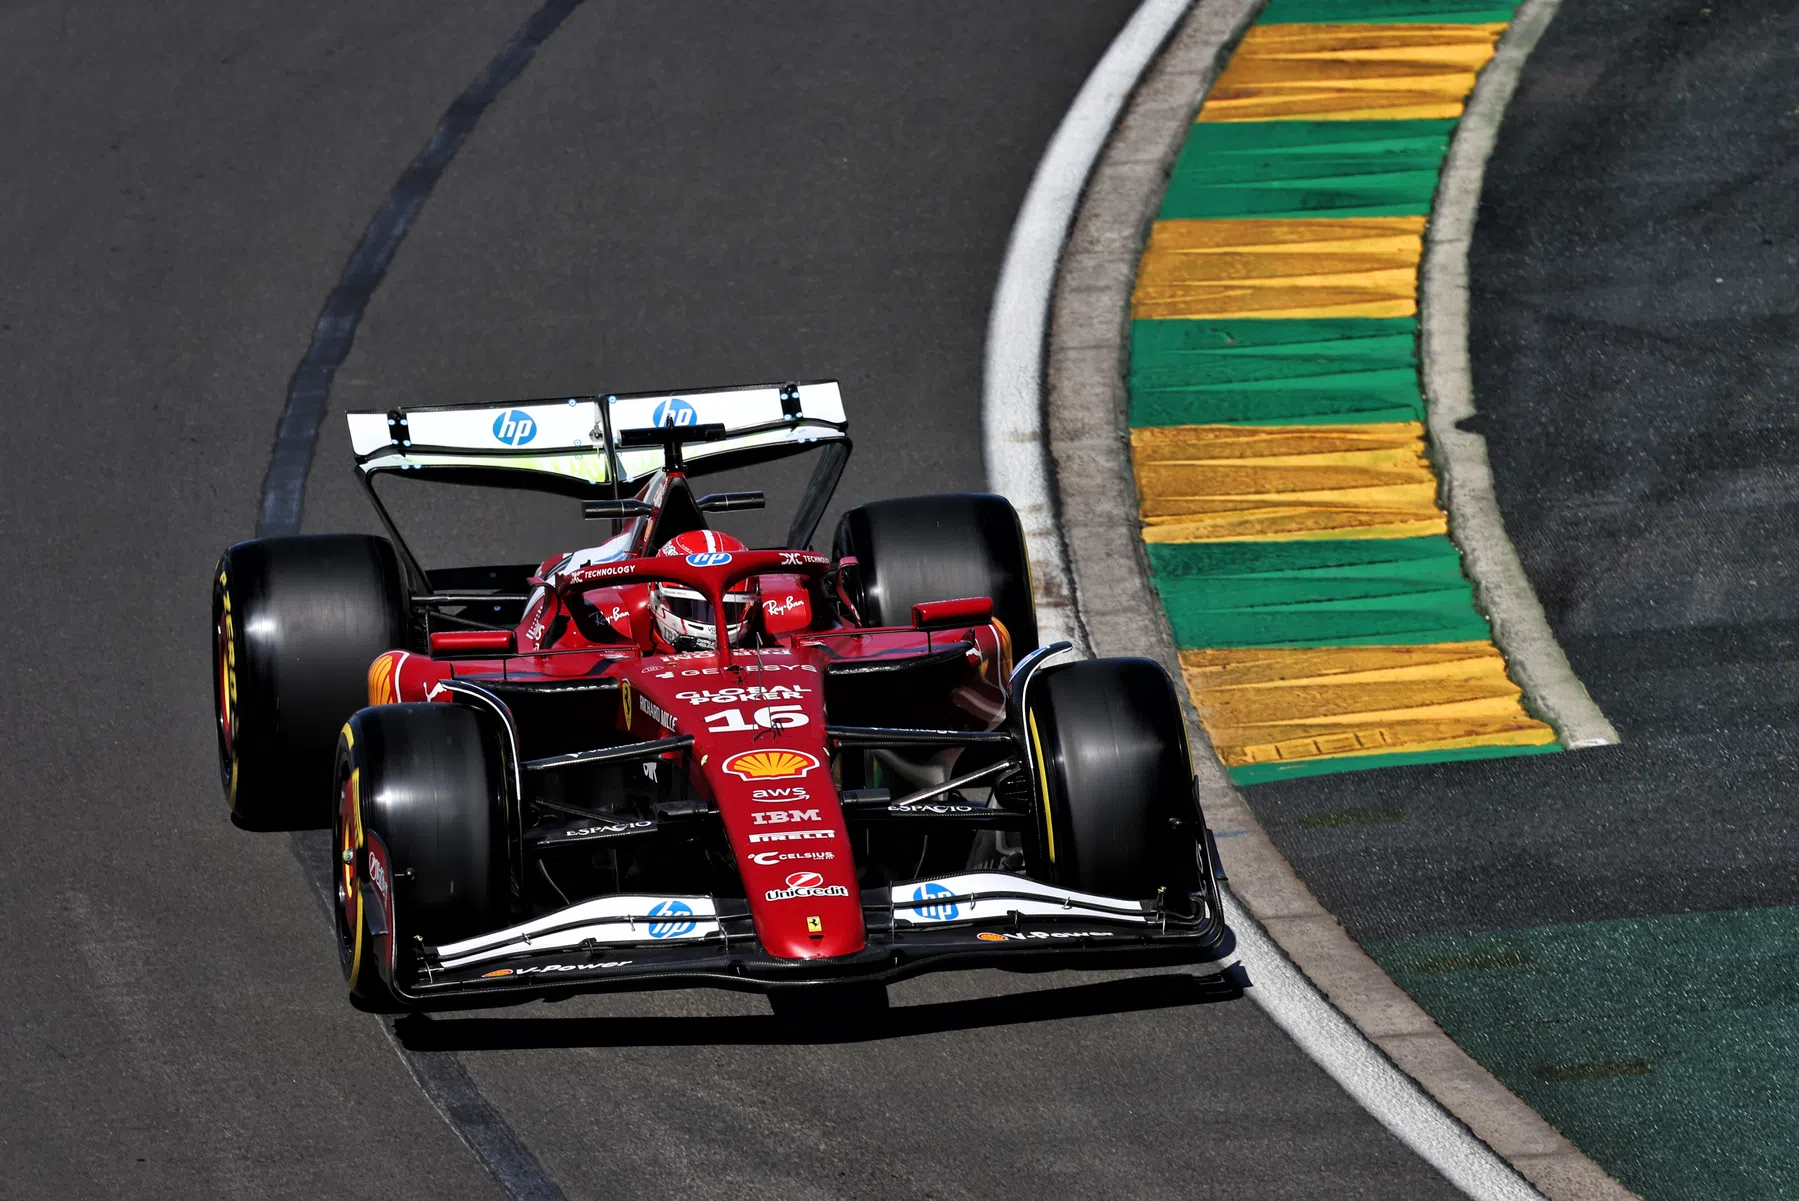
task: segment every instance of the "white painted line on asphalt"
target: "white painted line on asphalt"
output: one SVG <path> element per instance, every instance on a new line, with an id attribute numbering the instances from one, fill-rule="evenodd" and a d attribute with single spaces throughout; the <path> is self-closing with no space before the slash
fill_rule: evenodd
<path id="1" fill-rule="evenodd" d="M 1476 413 L 1468 347 L 1469 256 L 1486 165 L 1524 62 L 1559 7 L 1560 0 L 1524 0 L 1478 81 L 1452 140 L 1431 213 L 1420 279 L 1420 352 L 1431 441 L 1452 537 L 1465 558 L 1470 579 L 1515 681 L 1519 684 L 1531 709 L 1552 725 L 1565 748 L 1577 749 L 1618 743 L 1620 736 L 1581 684 L 1553 633 L 1503 524 L 1484 436 L 1456 426 Z"/>
<path id="2" fill-rule="evenodd" d="M 1009 498 L 1020 515 L 1033 574 L 1041 643 L 1069 639 L 1083 655 L 1092 653 L 1074 605 L 1074 593 L 1048 473 L 1043 424 L 1042 380 L 1049 305 L 1061 252 L 1089 174 L 1131 92 L 1193 0 L 1144 0 L 1093 70 L 1048 145 L 1015 221 L 994 299 L 987 338 L 983 415 L 985 462 L 989 489 Z"/>
<path id="3" fill-rule="evenodd" d="M 1248 994 L 1295 1043 L 1380 1123 L 1469 1197 L 1484 1201 L 1543 1201 L 1542 1195 L 1512 1170 L 1502 1159 L 1426 1095 L 1325 999 L 1226 889 L 1224 899 L 1227 922 L 1237 938 L 1237 958 L 1249 977 Z"/>

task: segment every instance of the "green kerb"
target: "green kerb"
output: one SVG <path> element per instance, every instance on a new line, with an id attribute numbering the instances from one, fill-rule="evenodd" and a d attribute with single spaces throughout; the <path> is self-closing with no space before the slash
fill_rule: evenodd
<path id="1" fill-rule="evenodd" d="M 1274 24 L 1420 23 L 1441 24 L 1510 22 L 1516 5 L 1502 0 L 1270 0 L 1255 23 L 1263 25 Z"/>
<path id="2" fill-rule="evenodd" d="M 1174 169 L 1158 215 L 1162 219 L 1239 218 L 1323 218 L 1428 215 L 1454 119 L 1405 120 L 1202 122 L 1193 125 Z"/>
<path id="3" fill-rule="evenodd" d="M 1477 611 L 1455 547 L 1445 536 L 1420 538 L 1313 541 L 1147 544 L 1152 576 L 1181 648 L 1385 645 L 1415 645 L 1488 639 L 1490 629 Z"/>
<path id="4" fill-rule="evenodd" d="M 1234 783 L 1246 786 L 1288 779 L 1347 772 L 1558 752 L 1562 748 L 1557 744 L 1517 746 L 1479 746 L 1427 751 L 1327 757 L 1259 764 L 1230 768 L 1228 773 Z"/>
<path id="5" fill-rule="evenodd" d="M 1209 319 L 1139 320 L 1132 322 L 1129 378 L 1130 424 L 1134 427 L 1212 424 L 1291 425 L 1424 420 L 1424 407 L 1417 374 L 1417 327 L 1415 318 L 1352 318 L 1299 320 Z"/>

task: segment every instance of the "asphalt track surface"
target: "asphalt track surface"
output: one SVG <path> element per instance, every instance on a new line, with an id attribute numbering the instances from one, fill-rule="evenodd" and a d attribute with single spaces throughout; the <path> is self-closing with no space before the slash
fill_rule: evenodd
<path id="1" fill-rule="evenodd" d="M 249 534 L 280 402 L 322 302 L 370 216 L 444 110 L 532 10 L 516 3 L 282 5 L 237 0 L 84 11 L 38 3 L 0 13 L 0 132 L 10 204 L 0 214 L 0 375 L 9 387 L 0 473 L 0 597 L 15 623 L 0 714 L 8 830 L 0 845 L 0 925 L 9 960 L 0 984 L 0 1197 L 498 1197 L 500 1189 L 415 1086 L 377 1021 L 345 1004 L 326 925 L 288 839 L 232 829 L 217 790 L 208 683 L 207 578 L 219 547 Z M 980 342 L 1009 224 L 1047 137 L 1129 5 L 630 5 L 591 2 L 579 8 L 490 112 L 445 174 L 378 293 L 342 371 L 307 497 L 306 529 L 364 528 L 336 415 L 345 407 L 829 375 L 844 379 L 859 447 L 842 499 L 980 486 Z M 987 975 L 919 980 L 892 990 L 898 1013 L 871 1038 L 835 1043 L 774 1022 L 760 998 L 703 992 L 592 999 L 403 1027 L 422 1054 L 453 1055 L 568 1197 L 1450 1196 L 1448 1187 L 1350 1102 L 1246 1001 L 1180 972 L 1143 980 Z M 477 507 L 450 516 L 471 531 L 517 519 Z"/>
<path id="2" fill-rule="evenodd" d="M 1549 923 L 1786 905 L 1799 901 L 1799 744 L 1794 663 L 1799 651 L 1799 426 L 1791 400 L 1799 386 L 1799 215 L 1790 202 L 1799 172 L 1799 14 L 1790 5 L 1585 2 L 1566 4 L 1526 65 L 1487 172 L 1471 261 L 1471 344 L 1476 397 L 1507 529 L 1574 670 L 1624 738 L 1617 748 L 1336 776 L 1249 789 L 1251 804 L 1323 902 L 1362 940 L 1504 929 Z M 1398 811 L 1403 821 L 1350 821 Z"/>

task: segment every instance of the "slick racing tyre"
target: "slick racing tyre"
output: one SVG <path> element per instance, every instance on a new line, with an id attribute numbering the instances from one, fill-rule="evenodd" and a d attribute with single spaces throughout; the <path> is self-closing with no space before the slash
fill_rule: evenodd
<path id="1" fill-rule="evenodd" d="M 923 602 L 974 597 L 990 597 L 995 615 L 1008 633 L 1015 659 L 1036 649 L 1038 637 L 1027 557 L 1018 518 L 1006 498 L 985 494 L 943 494 L 879 501 L 848 510 L 841 520 L 834 543 L 833 557 L 856 556 L 858 563 L 852 598 L 865 625 L 910 625 L 912 605 Z"/>
<path id="2" fill-rule="evenodd" d="M 1204 829 L 1194 799 L 1193 780 L 1182 715 L 1171 681 L 1160 665 L 1142 657 L 1082 661 L 1044 669 L 1029 683 L 1026 721 L 1038 784 L 1039 825 L 1031 873 L 1046 882 L 1112 897 L 1150 900 L 1162 890 L 1179 907 L 1201 885 L 1196 858 Z"/>
<path id="3" fill-rule="evenodd" d="M 396 554 L 388 541 L 359 534 L 262 539 L 235 544 L 222 555 L 213 579 L 213 678 L 222 782 L 236 823 L 251 829 L 319 828 L 329 823 L 332 747 L 343 721 L 367 702 L 367 672 L 374 657 L 407 643 L 408 596 Z"/>
<path id="4" fill-rule="evenodd" d="M 504 925 L 507 908 L 506 786 L 497 722 L 486 714 L 450 703 L 381 705 L 361 710 L 343 728 L 336 755 L 337 806 L 333 828 L 335 893 L 332 907 L 342 967 L 355 1003 L 387 1013 L 405 1007 L 394 986 L 403 991 L 417 974 L 417 948 L 463 938 Z"/>

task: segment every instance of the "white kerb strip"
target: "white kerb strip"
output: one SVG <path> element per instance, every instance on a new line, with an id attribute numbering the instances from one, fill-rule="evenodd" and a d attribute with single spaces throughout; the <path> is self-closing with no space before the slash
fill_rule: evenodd
<path id="1" fill-rule="evenodd" d="M 1431 213 L 1421 271 L 1420 348 L 1432 448 L 1442 480 L 1441 496 L 1450 517 L 1450 534 L 1468 563 L 1468 574 L 1512 675 L 1532 709 L 1552 726 L 1565 748 L 1578 749 L 1619 743 L 1620 736 L 1578 679 L 1556 638 L 1504 526 L 1484 436 L 1456 426 L 1476 413 L 1468 343 L 1469 256 L 1487 159 L 1494 149 L 1503 115 L 1515 90 L 1523 64 L 1560 5 L 1560 0 L 1527 0 L 1518 9 L 1491 62 L 1482 71 L 1451 142 Z"/>

